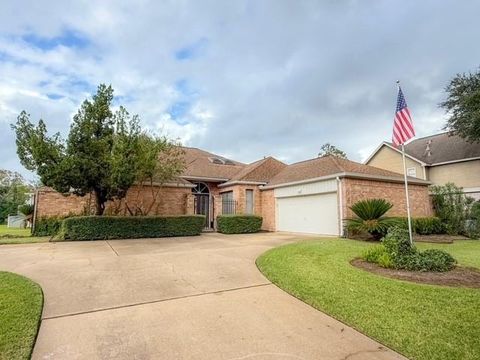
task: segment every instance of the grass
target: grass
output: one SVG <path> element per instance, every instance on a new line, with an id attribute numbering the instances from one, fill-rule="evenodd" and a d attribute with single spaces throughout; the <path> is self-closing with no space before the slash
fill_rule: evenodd
<path id="1" fill-rule="evenodd" d="M 15 236 L 30 237 L 31 233 L 29 228 L 22 229 L 24 228 L 8 228 L 7 225 L 0 225 L 0 237 Z"/>
<path id="2" fill-rule="evenodd" d="M 30 235 L 30 229 L 12 228 L 8 228 L 7 225 L 0 225 L 0 245 L 5 244 L 20 244 L 31 243 L 48 242 L 51 237 L 34 237 Z"/>
<path id="3" fill-rule="evenodd" d="M 257 266 L 270 280 L 281 288 L 314 307 L 330 315 L 412 359 L 480 359 L 480 289 L 456 288 L 417 284 L 383 277 L 352 267 L 348 262 L 359 255 L 371 244 L 358 241 L 342 239 L 321 239 L 282 246 L 268 251 L 257 259 Z M 440 248 L 448 251 L 463 265 L 480 268 L 480 241 L 470 241 L 466 240 L 448 244 L 418 244 L 419 249 Z"/>
<path id="4" fill-rule="evenodd" d="M 31 355 L 40 323 L 41 315 L 43 304 L 43 295 L 40 286 L 32 281 L 22 276 L 7 272 L 0 272 L 0 360 L 17 359 L 29 359 Z"/>

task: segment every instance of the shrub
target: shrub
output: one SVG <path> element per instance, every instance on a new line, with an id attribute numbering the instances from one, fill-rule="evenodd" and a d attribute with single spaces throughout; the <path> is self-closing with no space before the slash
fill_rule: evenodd
<path id="1" fill-rule="evenodd" d="M 383 246 L 374 246 L 369 248 L 363 253 L 362 258 L 363 259 L 368 262 L 374 263 L 378 263 L 378 259 L 384 254 L 386 253 L 385 247 Z"/>
<path id="2" fill-rule="evenodd" d="M 18 209 L 20 213 L 26 216 L 32 215 L 34 211 L 34 206 L 29 204 L 22 204 L 24 205 L 20 205 Z"/>
<path id="3" fill-rule="evenodd" d="M 391 267 L 396 269 L 400 269 L 412 271 L 431 271 L 442 272 L 452 270 L 456 263 L 455 259 L 445 251 L 436 249 L 431 249 L 420 252 L 410 244 L 409 240 L 408 231 L 402 228 L 391 228 L 382 240 L 382 246 L 384 249 L 384 255 L 379 248 L 363 258 L 367 261 L 373 262 L 383 267 Z"/>
<path id="4" fill-rule="evenodd" d="M 393 226 L 398 224 L 398 219 L 394 218 L 384 217 L 385 213 L 393 207 L 392 204 L 383 199 L 369 199 L 365 200 L 359 201 L 352 205 L 351 209 L 358 218 L 347 219 L 347 226 L 348 230 L 356 232 L 361 231 L 365 231 L 371 234 L 374 239 L 378 240 L 387 233 L 388 229 Z"/>
<path id="5" fill-rule="evenodd" d="M 436 217 L 419 217 L 415 218 L 412 218 L 412 231 L 417 234 L 421 235 L 442 234 L 446 233 L 445 225 L 440 218 Z M 394 226 L 400 227 L 408 230 L 408 225 L 406 217 L 397 217 L 397 222 Z"/>
<path id="6" fill-rule="evenodd" d="M 402 228 L 396 227 L 392 227 L 388 232 L 386 236 L 382 239 L 382 243 L 385 248 L 386 252 L 390 255 L 393 260 L 397 259 L 401 257 L 410 255 L 416 252 L 416 248 L 410 243 L 408 230 Z"/>
<path id="7" fill-rule="evenodd" d="M 456 260 L 445 251 L 437 249 L 429 249 L 422 252 L 419 252 L 397 259 L 396 264 L 396 268 L 412 271 L 426 271 L 443 272 L 451 270 L 455 267 Z"/>
<path id="8" fill-rule="evenodd" d="M 131 216 L 86 216 L 72 217 L 65 219 L 62 223 L 58 238 L 60 240 L 89 240 L 112 239 L 146 238 L 199 235 L 204 227 L 205 223 L 205 216 L 201 215 L 184 215 L 180 216 L 141 216 L 135 217 Z"/>
<path id="9" fill-rule="evenodd" d="M 465 221 L 468 216 L 469 209 L 473 201 L 465 195 L 461 188 L 452 183 L 448 183 L 445 185 L 432 186 L 431 189 L 433 204 L 436 216 L 438 216 L 445 224 L 447 233 L 451 235 L 465 234 Z"/>
<path id="10" fill-rule="evenodd" d="M 446 229 L 440 218 L 436 217 L 422 217 L 418 218 L 413 218 L 413 231 L 418 234 L 422 235 L 439 234 L 444 234 Z"/>
<path id="11" fill-rule="evenodd" d="M 386 250 L 384 246 L 377 246 L 369 248 L 365 251 L 362 257 L 365 261 L 372 263 L 375 263 L 382 267 L 389 268 L 393 267 L 393 262 L 390 255 L 386 252 Z"/>
<path id="12" fill-rule="evenodd" d="M 61 224 L 65 217 L 52 216 L 50 217 L 43 217 L 36 219 L 34 227 L 32 233 L 33 236 L 53 236 L 57 234 L 60 228 Z"/>
<path id="13" fill-rule="evenodd" d="M 224 234 L 233 234 L 250 233 L 254 233 L 260 231 L 262 224 L 263 219 L 261 216 L 251 215 L 219 215 L 217 218 L 217 231 Z"/>

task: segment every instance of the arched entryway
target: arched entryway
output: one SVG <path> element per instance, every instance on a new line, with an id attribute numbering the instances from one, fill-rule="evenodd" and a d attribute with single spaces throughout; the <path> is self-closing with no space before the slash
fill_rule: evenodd
<path id="1" fill-rule="evenodd" d="M 202 182 L 193 183 L 196 187 L 192 188 L 192 192 L 195 196 L 194 209 L 195 214 L 205 215 L 206 219 L 205 226 L 206 228 L 210 228 L 211 221 L 210 220 L 210 191 L 208 185 Z"/>

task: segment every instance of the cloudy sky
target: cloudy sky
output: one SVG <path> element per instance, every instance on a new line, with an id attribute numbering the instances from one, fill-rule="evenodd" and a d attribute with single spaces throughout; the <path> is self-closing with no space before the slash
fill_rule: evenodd
<path id="1" fill-rule="evenodd" d="M 27 173 L 17 159 L 13 133 L 9 126 L 23 108 L 36 120 L 44 118 L 50 131 L 67 134 L 72 115 L 84 99 L 94 93 L 99 83 L 113 84 L 116 96 L 115 102 L 140 115 L 143 126 L 181 140 L 185 145 L 200 147 L 246 163 L 270 154 L 289 163 L 314 157 L 323 143 L 329 142 L 346 151 L 351 159 L 361 161 L 382 141 L 390 138 L 396 95 L 395 80 L 400 79 L 419 137 L 440 131 L 446 118 L 438 104 L 445 96 L 444 87 L 456 73 L 476 70 L 480 64 L 479 23 L 480 3 L 476 1 L 293 1 L 222 1 L 143 1 L 42 1 L 2 0 L 0 6 L 0 167 Z"/>

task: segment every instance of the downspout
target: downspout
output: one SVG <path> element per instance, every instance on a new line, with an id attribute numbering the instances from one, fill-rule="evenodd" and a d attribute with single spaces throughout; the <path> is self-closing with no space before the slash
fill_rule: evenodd
<path id="1" fill-rule="evenodd" d="M 337 184 L 337 189 L 339 200 L 339 233 L 341 237 L 344 237 L 343 220 L 343 195 L 342 190 L 341 181 L 340 177 L 337 176 L 336 178 Z"/>
<path id="2" fill-rule="evenodd" d="M 37 216 L 37 213 L 39 197 L 39 192 L 38 187 L 35 191 L 34 200 L 34 209 L 32 225 L 31 230 L 32 235 L 34 233 Z"/>

